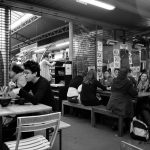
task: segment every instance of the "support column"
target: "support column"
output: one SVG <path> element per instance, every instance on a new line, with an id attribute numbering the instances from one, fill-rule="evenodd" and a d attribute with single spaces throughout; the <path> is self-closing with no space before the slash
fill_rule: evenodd
<path id="1" fill-rule="evenodd" d="M 69 60 L 72 61 L 73 57 L 73 23 L 71 22 L 69 22 Z"/>
<path id="2" fill-rule="evenodd" d="M 10 56 L 10 15 L 11 17 L 10 13 L 10 9 L 7 7 L 1 7 L 0 5 L 0 86 L 7 85 L 9 81 L 9 72 Z"/>

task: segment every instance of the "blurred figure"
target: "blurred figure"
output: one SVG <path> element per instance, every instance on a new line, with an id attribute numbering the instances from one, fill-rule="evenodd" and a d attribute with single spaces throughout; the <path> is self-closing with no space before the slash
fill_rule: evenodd
<path id="1" fill-rule="evenodd" d="M 138 93 L 136 89 L 134 88 L 132 82 L 127 78 L 128 70 L 130 69 L 125 68 L 121 68 L 117 77 L 118 78 L 114 78 L 111 89 L 111 95 L 109 101 L 107 105 L 107 109 L 111 110 L 114 113 L 120 116 L 120 115 L 123 116 L 131 118 L 133 117 L 134 113 L 133 107 L 132 98 L 138 95 Z"/>
<path id="2" fill-rule="evenodd" d="M 21 88 L 25 86 L 27 82 L 26 81 L 25 76 L 23 72 L 24 71 L 22 67 L 21 69 L 21 66 L 16 64 L 13 64 L 11 67 L 10 72 L 9 70 L 9 75 L 11 79 L 11 81 L 9 83 L 9 87 L 10 89 L 17 88 Z"/>
<path id="3" fill-rule="evenodd" d="M 132 74 L 132 70 L 130 69 L 129 68 L 128 77 L 128 78 L 132 83 L 134 87 L 135 89 L 137 85 L 137 82 L 133 76 Z"/>
<path id="4" fill-rule="evenodd" d="M 114 71 L 114 76 L 112 77 L 117 78 L 118 75 L 120 70 L 119 68 L 115 68 Z"/>
<path id="5" fill-rule="evenodd" d="M 97 87 L 101 88 L 102 90 L 106 90 L 106 87 L 103 85 L 98 81 L 97 82 L 96 75 L 96 71 L 94 70 L 90 70 L 84 78 L 83 80 L 81 94 L 80 93 L 81 99 L 81 103 L 86 106 L 93 106 L 100 105 L 101 103 L 100 99 L 99 101 L 98 98 L 96 96 Z"/>
<path id="6" fill-rule="evenodd" d="M 40 66 L 41 72 L 40 70 L 40 75 L 45 78 L 49 81 L 51 81 L 52 77 L 51 75 L 50 68 L 51 67 L 55 65 L 55 62 L 51 63 L 49 63 L 49 58 L 48 54 L 46 54 L 43 56 L 43 60 L 40 62 Z"/>
<path id="7" fill-rule="evenodd" d="M 110 72 L 109 72 L 107 69 L 104 73 L 103 77 L 100 81 L 103 85 L 107 87 L 111 87 L 111 86 L 113 79 L 111 76 Z"/>
<path id="8" fill-rule="evenodd" d="M 139 80 L 137 87 L 137 88 L 139 92 L 147 92 L 149 89 L 149 83 L 148 76 L 146 72 L 144 72 L 140 75 Z"/>

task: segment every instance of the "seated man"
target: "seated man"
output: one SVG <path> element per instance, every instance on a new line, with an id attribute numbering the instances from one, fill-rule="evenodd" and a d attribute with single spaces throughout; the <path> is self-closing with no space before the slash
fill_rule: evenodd
<path id="1" fill-rule="evenodd" d="M 30 102 L 35 105 L 36 104 L 41 103 L 47 105 L 52 105 L 53 97 L 50 86 L 49 81 L 41 76 L 40 75 L 40 67 L 38 63 L 30 60 L 23 64 L 24 68 L 24 72 L 27 83 L 24 87 L 12 90 L 13 91 L 9 92 L 10 96 L 14 97 L 13 96 L 14 94 L 17 95 L 21 96 L 20 97 L 25 99 L 25 101 Z"/>

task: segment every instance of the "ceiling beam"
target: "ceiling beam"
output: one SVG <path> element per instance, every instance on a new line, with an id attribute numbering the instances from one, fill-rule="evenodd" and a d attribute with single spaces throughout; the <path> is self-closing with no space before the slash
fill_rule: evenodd
<path id="1" fill-rule="evenodd" d="M 92 18 L 87 18 L 75 15 L 60 11 L 56 10 L 50 8 L 37 5 L 33 4 L 25 3 L 19 1 L 13 0 L 1 0 L 0 3 L 0 5 L 8 6 L 12 9 L 17 11 L 26 12 L 41 16 L 44 16 L 61 20 L 68 22 L 72 21 L 73 22 L 85 23 L 84 22 L 91 24 L 99 25 L 103 27 L 112 29 L 117 28 L 124 28 L 124 27 L 113 24 L 109 24 L 98 20 L 90 19 Z"/>

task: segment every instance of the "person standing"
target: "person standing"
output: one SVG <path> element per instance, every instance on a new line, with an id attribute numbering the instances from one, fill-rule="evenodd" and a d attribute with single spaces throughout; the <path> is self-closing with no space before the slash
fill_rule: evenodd
<path id="1" fill-rule="evenodd" d="M 49 62 L 49 58 L 48 54 L 46 54 L 43 56 L 43 60 L 40 62 L 40 66 L 41 72 L 40 70 L 40 75 L 45 78 L 49 81 L 51 81 L 52 78 L 50 70 L 50 67 L 54 66 L 56 63 L 55 62 L 51 63 Z"/>

